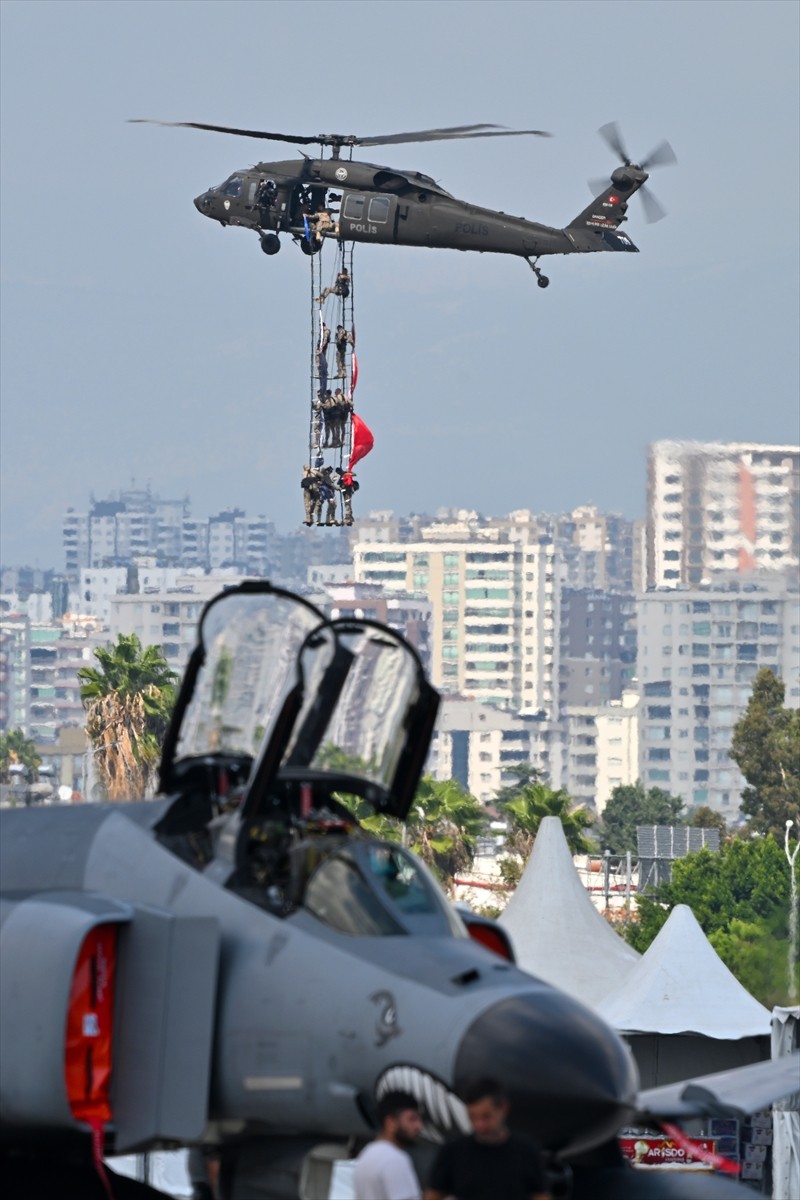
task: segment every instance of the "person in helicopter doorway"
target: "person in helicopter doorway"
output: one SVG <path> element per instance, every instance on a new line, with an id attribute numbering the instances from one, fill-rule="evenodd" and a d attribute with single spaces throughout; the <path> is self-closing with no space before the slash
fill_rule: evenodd
<path id="1" fill-rule="evenodd" d="M 305 516 L 304 525 L 311 526 L 313 522 L 315 509 L 319 501 L 320 476 L 317 471 L 311 469 L 308 465 L 304 465 L 301 486 L 303 493 Z"/>
<path id="2" fill-rule="evenodd" d="M 321 241 L 325 234 L 338 235 L 338 227 L 333 218 L 331 211 L 323 207 L 321 210 L 309 218 L 309 223 L 313 225 L 317 239 Z"/>
<path id="3" fill-rule="evenodd" d="M 326 300 L 329 295 L 335 295 L 345 299 L 349 297 L 350 293 L 350 278 L 348 268 L 343 265 L 336 278 L 334 285 L 326 287 L 319 296 L 315 298 L 316 302 L 322 304 Z"/>
<path id="4" fill-rule="evenodd" d="M 265 215 L 269 209 L 275 206 L 278 192 L 277 187 L 273 180 L 267 179 L 262 179 L 258 185 L 255 198 L 256 206 L 262 211 L 262 219 L 266 219 Z"/>
<path id="5" fill-rule="evenodd" d="M 340 487 L 343 499 L 344 515 L 344 525 L 353 525 L 352 502 L 352 496 L 359 488 L 359 484 L 355 477 L 355 472 L 349 469 L 342 472 L 340 480 Z"/>

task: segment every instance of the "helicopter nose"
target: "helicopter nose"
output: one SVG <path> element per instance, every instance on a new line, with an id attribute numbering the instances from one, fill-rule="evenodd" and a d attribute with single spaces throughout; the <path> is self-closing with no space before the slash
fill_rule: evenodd
<path id="1" fill-rule="evenodd" d="M 207 192 L 195 198 L 193 202 L 196 209 L 203 215 L 207 215 L 210 204 L 210 199 Z"/>
<path id="2" fill-rule="evenodd" d="M 455 1062 L 454 1081 L 456 1092 L 475 1079 L 489 1076 L 501 1082 L 510 1099 L 510 1119 L 512 1126 L 547 1148 L 576 1151 L 598 1145 L 615 1135 L 633 1111 L 638 1087 L 638 1074 L 631 1054 L 612 1029 L 581 1004 L 554 989 L 546 993 L 522 994 L 501 1001 L 484 1011 L 464 1032 Z"/>

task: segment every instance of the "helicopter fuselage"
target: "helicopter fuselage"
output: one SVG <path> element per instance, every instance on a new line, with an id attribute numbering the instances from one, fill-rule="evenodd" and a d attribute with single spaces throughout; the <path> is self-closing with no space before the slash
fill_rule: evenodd
<path id="1" fill-rule="evenodd" d="M 353 242 L 413 246 L 508 254 L 530 259 L 548 255 L 604 250 L 636 250 L 628 238 L 616 231 L 624 217 L 627 200 L 648 176 L 628 182 L 623 199 L 610 183 L 613 204 L 602 196 L 594 203 L 596 223 L 589 220 L 560 229 L 467 203 L 450 195 L 431 178 L 418 172 L 400 171 L 374 164 L 330 159 L 305 159 L 299 170 L 296 161 L 265 163 L 235 173 L 219 186 L 211 188 L 193 201 L 199 212 L 223 225 L 236 225 L 252 229 L 261 235 L 286 233 L 312 249 L 325 239 Z M 317 221 L 320 213 L 328 214 L 329 220 Z"/>

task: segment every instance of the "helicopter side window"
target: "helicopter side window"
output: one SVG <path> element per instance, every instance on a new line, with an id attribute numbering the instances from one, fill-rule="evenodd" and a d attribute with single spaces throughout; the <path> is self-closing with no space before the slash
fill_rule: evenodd
<path id="1" fill-rule="evenodd" d="M 229 196 L 239 196 L 242 188 L 242 179 L 238 177 L 234 177 L 226 183 L 223 189 L 223 194 Z"/>
<path id="2" fill-rule="evenodd" d="M 389 914 L 375 895 L 355 864 L 336 855 L 321 864 L 307 885 L 304 898 L 304 907 L 325 924 L 343 933 L 358 936 L 376 936 L 401 935 L 406 932 Z"/>
<path id="3" fill-rule="evenodd" d="M 368 212 L 369 220 L 376 223 L 386 223 L 388 219 L 390 200 L 386 197 L 373 197 L 370 202 Z"/>
<path id="4" fill-rule="evenodd" d="M 345 197 L 343 209 L 343 216 L 349 219 L 360 221 L 363 217 L 365 198 L 363 195 L 356 195 L 350 194 Z"/>

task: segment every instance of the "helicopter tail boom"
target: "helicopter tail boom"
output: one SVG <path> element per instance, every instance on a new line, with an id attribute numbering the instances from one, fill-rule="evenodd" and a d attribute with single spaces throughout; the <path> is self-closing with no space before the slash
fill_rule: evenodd
<path id="1" fill-rule="evenodd" d="M 624 179 L 621 186 L 612 178 L 602 192 L 563 230 L 578 252 L 605 251 L 618 251 L 639 252 L 627 235 L 619 232 L 619 227 L 626 218 L 628 197 L 645 181 Z"/>

